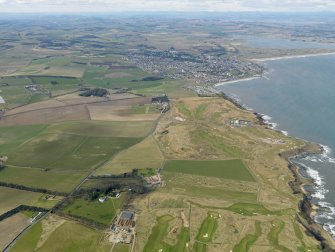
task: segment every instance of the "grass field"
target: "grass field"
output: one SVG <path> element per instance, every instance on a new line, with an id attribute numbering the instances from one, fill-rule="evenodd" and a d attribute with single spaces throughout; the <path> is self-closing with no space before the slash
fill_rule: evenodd
<path id="1" fill-rule="evenodd" d="M 209 161 L 199 161 L 177 160 L 170 160 L 165 163 L 164 170 L 171 172 L 191 174 L 214 177 L 229 179 L 237 180 L 250 181 L 255 181 L 255 180 L 249 171 L 241 160 L 231 160 Z"/>
<path id="2" fill-rule="evenodd" d="M 29 102 L 31 95 L 27 90 L 25 90 L 24 86 L 27 85 L 31 84 L 31 81 L 27 78 L 4 77 L 3 77 L 1 78 L 0 79 L 0 84 L 1 96 L 5 99 L 7 108 L 12 108 Z"/>
<path id="3" fill-rule="evenodd" d="M 141 140 L 137 138 L 127 138 L 123 137 L 119 138 L 111 137 L 88 137 L 80 135 L 66 134 L 42 134 L 22 145 L 9 155 L 9 163 L 15 166 L 28 167 L 47 168 L 61 170 L 67 170 L 86 171 L 90 169 L 94 166 L 110 158 L 114 154 L 121 150 L 139 142 Z"/>
<path id="4" fill-rule="evenodd" d="M 203 222 L 198 232 L 194 246 L 194 251 L 197 252 L 201 252 L 206 251 L 206 243 L 211 242 L 213 238 L 215 232 L 218 227 L 218 222 L 217 220 L 219 217 L 218 213 L 210 212 L 207 217 Z"/>
<path id="5" fill-rule="evenodd" d="M 260 224 L 262 224 L 258 221 L 256 221 L 255 224 L 255 233 L 253 234 L 247 234 L 238 244 L 234 246 L 233 251 L 234 252 L 248 252 L 250 248 L 256 241 L 261 234 L 262 232 Z"/>
<path id="6" fill-rule="evenodd" d="M 139 143 L 117 154 L 113 159 L 97 170 L 96 174 L 121 174 L 126 172 L 130 172 L 135 168 L 139 169 L 150 168 L 159 168 L 162 166 L 164 159 L 162 154 L 155 140 L 150 136 Z"/>
<path id="7" fill-rule="evenodd" d="M 93 201 L 87 200 L 80 198 L 75 200 L 62 211 L 67 214 L 81 217 L 106 225 L 110 224 L 115 217 L 118 211 L 122 205 L 126 196 L 123 192 L 120 197 L 116 199 L 108 198 L 104 203 L 100 203 L 98 200 Z"/>
<path id="8" fill-rule="evenodd" d="M 6 155 L 23 143 L 36 136 L 44 130 L 47 126 L 45 125 L 25 125 L 23 126 L 14 126 L 8 127 L 0 126 L 0 155 Z"/>
<path id="9" fill-rule="evenodd" d="M 51 133 L 55 133 L 59 132 L 76 135 L 92 136 L 97 137 L 143 137 L 147 135 L 153 129 L 155 122 L 114 122 L 92 121 L 81 121 L 79 122 L 72 122 L 56 124 L 50 126 L 45 132 Z"/>
<path id="10" fill-rule="evenodd" d="M 46 189 L 54 191 L 63 192 L 69 192 L 84 178 L 85 174 L 81 173 L 71 172 L 62 172 L 44 171 L 40 169 L 14 167 L 6 167 L 0 170 L 0 181 L 3 182 L 21 185 L 29 187 Z"/>
<path id="11" fill-rule="evenodd" d="M 14 246 L 11 251 L 18 252 L 31 251 L 46 252 L 67 251 L 65 252 L 76 251 L 90 251 L 94 252 L 99 251 L 110 251 L 111 245 L 104 241 L 103 240 L 103 234 L 98 231 L 76 223 L 66 221 L 66 222 L 53 231 L 42 244 L 37 244 L 43 235 L 44 231 L 40 222 L 34 225 Z"/>
<path id="12" fill-rule="evenodd" d="M 0 203 L 1 201 L 0 210 L 0 215 L 10 210 L 19 206 L 20 205 L 26 205 L 46 208 L 50 208 L 54 206 L 58 202 L 59 198 L 55 200 L 45 200 L 43 196 L 45 196 L 44 194 L 26 191 L 3 187 L 0 187 Z"/>

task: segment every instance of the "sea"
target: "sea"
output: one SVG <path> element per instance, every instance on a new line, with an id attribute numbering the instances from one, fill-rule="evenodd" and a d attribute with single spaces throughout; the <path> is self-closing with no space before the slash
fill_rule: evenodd
<path id="1" fill-rule="evenodd" d="M 292 160 L 301 166 L 301 174 L 314 180 L 314 186 L 306 187 L 312 198 L 312 202 L 320 206 L 315 220 L 335 237 L 335 55 L 283 59 L 263 62 L 267 70 L 263 78 L 222 85 L 217 88 L 235 99 L 248 108 L 264 115 L 264 119 L 271 123 L 277 129 L 288 135 L 308 140 L 322 145 L 325 150 L 321 155 L 313 155 Z"/>

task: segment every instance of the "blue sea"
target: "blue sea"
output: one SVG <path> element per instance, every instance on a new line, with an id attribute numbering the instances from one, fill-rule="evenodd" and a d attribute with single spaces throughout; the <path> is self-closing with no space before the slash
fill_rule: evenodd
<path id="1" fill-rule="evenodd" d="M 267 72 L 263 78 L 259 79 L 228 84 L 218 87 L 221 90 L 227 94 L 239 100 L 239 102 L 259 113 L 266 115 L 264 118 L 273 123 L 276 128 L 283 131 L 286 134 L 318 143 L 324 146 L 324 154 L 311 156 L 301 159 L 293 160 L 302 167 L 302 173 L 307 176 L 313 179 L 315 184 L 314 188 L 306 187 L 311 193 L 314 202 L 321 206 L 316 219 L 324 228 L 335 236 L 335 56 L 318 56 L 312 57 L 268 61 L 263 64 L 267 67 Z"/>

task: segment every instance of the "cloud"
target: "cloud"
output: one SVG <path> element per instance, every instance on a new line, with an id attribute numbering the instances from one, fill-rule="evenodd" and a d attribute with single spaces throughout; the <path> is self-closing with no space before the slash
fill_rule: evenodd
<path id="1" fill-rule="evenodd" d="M 56 12 L 60 11 L 65 12 L 102 12 L 125 11 L 321 11 L 325 10 L 330 11 L 335 11 L 335 4 L 334 0 L 85 0 L 0 0 L 0 12 Z"/>

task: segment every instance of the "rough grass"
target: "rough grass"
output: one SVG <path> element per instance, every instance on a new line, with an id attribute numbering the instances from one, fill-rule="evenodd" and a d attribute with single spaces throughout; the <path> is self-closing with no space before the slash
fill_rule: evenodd
<path id="1" fill-rule="evenodd" d="M 3 182 L 21 185 L 29 187 L 46 189 L 54 191 L 63 192 L 69 192 L 84 178 L 85 174 L 76 172 L 62 172 L 44 171 L 40 169 L 14 167 L 10 167 L 6 167 L 0 170 L 0 181 Z"/>
<path id="2" fill-rule="evenodd" d="M 81 198 L 75 200 L 62 211 L 67 214 L 81 217 L 106 225 L 110 224 L 115 217 L 118 211 L 124 202 L 125 196 L 123 192 L 119 198 L 115 199 L 108 198 L 104 203 L 100 203 L 98 200 L 92 201 Z"/>
<path id="3" fill-rule="evenodd" d="M 255 181 L 254 177 L 251 174 L 242 161 L 237 159 L 238 160 L 231 160 L 209 161 L 200 161 L 178 160 L 171 160 L 166 162 L 164 169 L 169 172 L 173 172 L 206 176 L 237 180 L 250 181 Z"/>

